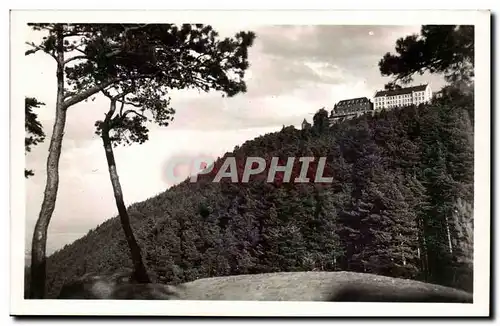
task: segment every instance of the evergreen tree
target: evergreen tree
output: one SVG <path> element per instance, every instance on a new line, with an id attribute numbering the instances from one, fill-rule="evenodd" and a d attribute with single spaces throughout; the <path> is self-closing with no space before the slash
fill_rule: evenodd
<path id="1" fill-rule="evenodd" d="M 25 154 L 31 151 L 32 146 L 35 146 L 41 142 L 43 142 L 45 138 L 45 133 L 36 113 L 32 110 L 46 104 L 39 102 L 36 98 L 26 97 L 25 100 L 25 130 L 26 134 L 25 139 Z M 25 169 L 25 178 L 27 178 L 34 175 L 34 171 Z"/>
<path id="2" fill-rule="evenodd" d="M 322 133 L 311 130 L 293 130 L 288 128 L 247 141 L 227 156 L 235 156 L 238 160 L 250 156 L 272 157 L 307 156 L 327 156 L 327 167 L 334 179 L 331 184 L 267 183 L 267 170 L 248 183 L 212 183 L 209 175 L 201 176 L 198 183 L 183 182 L 152 198 L 128 208 L 138 242 L 147 252 L 144 259 L 152 279 L 171 284 L 189 281 L 195 278 L 220 276 L 233 274 L 321 270 L 327 271 L 342 270 L 374 273 L 420 280 L 472 290 L 473 202 L 472 124 L 468 118 L 468 95 L 456 94 L 427 105 L 397 109 L 340 123 Z M 131 266 L 127 243 L 123 237 L 120 222 L 113 218 L 93 230 L 86 236 L 51 256 L 48 262 L 50 297 L 55 297 L 64 282 L 86 271 L 104 272 Z M 214 164 L 220 167 L 222 158 Z"/>
<path id="3" fill-rule="evenodd" d="M 448 81 L 455 84 L 468 83 L 474 78 L 474 26 L 470 25 L 423 25 L 419 34 L 414 34 L 397 40 L 395 49 L 397 54 L 386 53 L 379 63 L 380 72 L 384 76 L 393 76 L 396 82 L 408 83 L 412 81 L 412 76 L 416 74 L 422 74 L 427 71 L 431 73 L 443 73 Z"/>
<path id="4" fill-rule="evenodd" d="M 125 139 L 141 143 L 147 139 L 147 130 L 144 126 L 144 115 L 134 110 L 116 111 L 116 102 L 129 103 L 150 110 L 154 120 L 164 126 L 173 110 L 163 109 L 168 102 L 162 98 L 166 93 L 166 89 L 180 89 L 193 88 L 205 91 L 216 90 L 232 96 L 245 91 L 244 72 L 248 68 L 247 49 L 252 43 L 255 36 L 252 32 L 239 32 L 232 38 L 218 39 L 218 34 L 211 26 L 199 24 L 194 25 L 186 24 L 179 26 L 171 24 L 49 24 L 31 24 L 34 30 L 45 31 L 46 35 L 39 44 L 32 43 L 26 55 L 42 51 L 51 56 L 56 62 L 57 89 L 56 114 L 47 163 L 47 182 L 40 214 L 35 227 L 32 243 L 31 283 L 30 288 L 32 298 L 43 298 L 45 293 L 46 264 L 45 255 L 48 228 L 55 205 L 59 181 L 58 168 L 68 108 L 100 92 L 106 93 L 112 100 L 104 122 L 97 122 L 102 134 L 116 200 L 136 271 L 136 277 L 143 282 L 149 282 L 138 247 L 133 237 L 120 188 L 111 146 L 114 140 L 106 134 L 115 132 L 119 141 Z M 117 94 L 109 95 L 109 88 L 113 88 Z"/>
<path id="5" fill-rule="evenodd" d="M 316 112 L 313 118 L 313 129 L 317 132 L 321 133 L 327 130 L 329 126 L 329 124 L 328 111 L 323 108 Z"/>

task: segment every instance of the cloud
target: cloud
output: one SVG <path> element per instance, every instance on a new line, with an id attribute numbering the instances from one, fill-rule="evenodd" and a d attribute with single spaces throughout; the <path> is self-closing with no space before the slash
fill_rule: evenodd
<path id="1" fill-rule="evenodd" d="M 149 141 L 142 145 L 119 147 L 114 151 L 126 204 L 141 201 L 162 192 L 174 183 L 165 172 L 169 164 L 175 157 L 183 157 L 188 160 L 205 155 L 216 157 L 257 136 L 281 129 L 282 125 L 299 125 L 304 118 L 311 121 L 314 113 L 322 107 L 329 109 L 339 100 L 362 96 L 370 97 L 389 80 L 380 76 L 377 65 L 384 52 L 393 51 L 396 39 L 419 30 L 419 26 L 264 26 L 248 28 L 223 26 L 223 36 L 232 35 L 242 29 L 255 30 L 257 37 L 249 55 L 250 67 L 246 75 L 247 93 L 224 99 L 219 93 L 203 93 L 193 90 L 171 91 L 172 105 L 176 112 L 173 123 L 167 127 L 150 126 Z M 56 206 L 49 230 L 48 253 L 85 234 L 90 229 L 117 214 L 107 168 L 102 142 L 95 133 L 94 122 L 103 118 L 110 102 L 100 94 L 94 101 L 83 102 L 69 108 L 60 165 L 60 185 Z M 54 59 L 42 53 L 24 57 L 23 72 L 26 76 L 26 96 L 34 96 L 47 105 L 37 110 L 47 135 L 45 142 L 35 147 L 26 157 L 27 168 L 34 169 L 36 174 L 26 181 L 27 195 L 26 200 L 27 216 L 26 241 L 29 246 L 35 221 L 38 216 L 45 183 L 45 167 L 53 122 L 56 90 Z M 436 89 L 442 84 L 441 77 L 427 75 L 417 78 L 416 82 L 430 81 Z M 36 33 L 29 32 L 27 41 L 34 41 L 40 36 Z M 187 177 L 189 171 L 180 167 L 179 172 Z"/>
<path id="2" fill-rule="evenodd" d="M 394 52 L 395 44 L 397 38 L 420 32 L 420 26 L 373 26 L 353 25 L 349 26 L 320 25 L 316 26 L 276 26 L 260 29 L 259 37 L 262 54 L 275 57 L 283 65 L 311 62 L 314 67 L 321 67 L 320 73 L 326 74 L 329 70 L 335 72 L 338 79 L 330 80 L 322 79 L 323 83 L 333 84 L 349 81 L 353 79 L 364 80 L 368 87 L 375 89 L 382 87 L 390 79 L 381 77 L 378 68 L 378 63 L 386 52 Z M 417 82 L 426 80 L 430 77 L 427 75 L 423 78 L 417 78 Z M 442 84 L 441 76 L 433 80 Z M 311 78 L 304 74 L 302 78 Z"/>
<path id="3" fill-rule="evenodd" d="M 353 25 L 349 26 L 319 25 L 317 26 L 279 26 L 263 29 L 259 35 L 264 53 L 285 57 L 289 59 L 311 60 L 322 62 L 331 62 L 346 63 L 359 62 L 371 57 L 379 56 L 394 49 L 396 39 L 419 31 L 421 26 L 371 26 Z M 282 34 L 286 37 L 278 37 Z"/>

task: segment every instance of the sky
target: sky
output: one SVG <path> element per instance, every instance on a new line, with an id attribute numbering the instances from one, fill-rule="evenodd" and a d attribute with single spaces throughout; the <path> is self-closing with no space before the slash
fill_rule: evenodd
<path id="1" fill-rule="evenodd" d="M 339 100 L 365 96 L 370 98 L 391 79 L 379 75 L 378 62 L 386 52 L 394 52 L 396 39 L 419 31 L 420 26 L 382 26 L 289 25 L 285 26 L 257 26 L 251 29 L 256 33 L 256 39 L 249 51 L 250 67 L 245 75 L 248 91 L 231 98 L 224 98 L 218 93 L 200 93 L 196 91 L 176 91 L 171 93 L 171 103 L 176 112 L 173 123 L 167 127 L 150 126 L 149 142 L 116 148 L 115 155 L 126 206 L 159 194 L 175 183 L 165 169 L 174 158 L 218 157 L 247 141 L 270 132 L 279 131 L 283 125 L 299 127 L 304 118 L 310 122 L 315 112 L 322 108 L 330 110 Z M 83 102 L 69 108 L 60 163 L 60 183 L 56 206 L 49 228 L 47 255 L 83 236 L 91 229 L 117 214 L 101 139 L 95 133 L 94 121 L 102 119 L 109 106 L 109 100 L 99 95 L 94 101 Z M 24 67 L 29 76 L 25 83 L 25 96 L 35 97 L 46 104 L 36 111 L 44 128 L 46 140 L 26 155 L 26 168 L 34 170 L 36 175 L 26 180 L 26 248 L 30 248 L 33 229 L 40 210 L 46 178 L 45 167 L 54 118 L 56 92 L 55 61 L 48 55 L 37 53 L 24 58 Z M 438 90 L 445 83 L 440 75 L 415 76 L 413 84 L 430 83 L 432 90 Z M 26 29 L 26 41 L 38 43 L 42 35 Z M 228 28 L 219 29 L 213 24 L 222 36 L 231 36 L 240 30 Z"/>

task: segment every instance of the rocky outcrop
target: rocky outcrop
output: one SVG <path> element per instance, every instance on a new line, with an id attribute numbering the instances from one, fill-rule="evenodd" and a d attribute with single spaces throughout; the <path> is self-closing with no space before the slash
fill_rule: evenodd
<path id="1" fill-rule="evenodd" d="M 148 300 L 165 300 L 178 298 L 176 287 L 162 284 L 151 283 L 145 284 L 137 283 L 132 279 L 133 271 L 130 269 L 126 269 L 119 272 L 109 274 L 101 275 L 93 273 L 89 273 L 75 280 L 68 283 L 63 286 L 58 297 L 60 299 L 125 299 Z"/>
<path id="2" fill-rule="evenodd" d="M 375 275 L 349 272 L 293 272 L 247 275 L 207 278 L 174 286 L 161 284 L 137 284 L 132 281 L 129 272 L 123 272 L 107 275 L 96 275 L 88 274 L 63 286 L 58 299 L 109 299 L 118 300 L 123 299 L 146 300 L 243 300 L 286 301 L 333 301 L 356 302 L 431 302 L 472 303 L 473 298 L 472 294 L 456 289 L 410 280 L 399 279 Z"/>

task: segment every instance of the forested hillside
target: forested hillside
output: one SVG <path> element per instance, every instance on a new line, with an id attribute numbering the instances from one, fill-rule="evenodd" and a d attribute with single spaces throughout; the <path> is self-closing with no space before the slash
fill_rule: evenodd
<path id="1" fill-rule="evenodd" d="M 197 183 L 184 182 L 155 197 L 129 207 L 130 217 L 148 269 L 155 282 L 180 283 L 204 277 L 284 271 L 355 271 L 422 280 L 472 291 L 473 154 L 473 96 L 446 92 L 444 97 L 431 104 L 418 107 L 407 107 L 365 116 L 330 127 L 319 118 L 311 129 L 297 130 L 291 127 L 250 140 L 227 155 L 243 159 L 250 156 L 283 158 L 304 156 L 327 157 L 327 174 L 333 176 L 332 184 L 304 184 L 282 183 L 279 176 L 271 184 L 256 176 L 249 183 L 211 182 L 211 176 L 203 176 Z M 63 283 L 89 272 L 105 272 L 131 266 L 127 244 L 118 218 L 112 218 L 48 258 L 47 273 L 48 298 L 56 297 Z"/>

